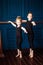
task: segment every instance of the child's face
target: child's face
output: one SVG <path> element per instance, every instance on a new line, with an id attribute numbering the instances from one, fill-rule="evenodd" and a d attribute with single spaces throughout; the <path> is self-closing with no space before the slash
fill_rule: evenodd
<path id="1" fill-rule="evenodd" d="M 32 13 L 29 13 L 27 17 L 30 22 L 32 19 Z"/>
<path id="2" fill-rule="evenodd" d="M 16 19 L 16 21 L 17 25 L 21 25 L 21 19 Z"/>

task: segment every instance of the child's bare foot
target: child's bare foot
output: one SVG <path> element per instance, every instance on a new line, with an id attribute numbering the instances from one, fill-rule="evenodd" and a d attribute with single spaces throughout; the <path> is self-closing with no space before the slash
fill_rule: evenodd
<path id="1" fill-rule="evenodd" d="M 21 50 L 17 49 L 18 54 L 16 56 L 17 58 L 20 54 L 20 51 Z"/>
<path id="2" fill-rule="evenodd" d="M 20 55 L 18 54 L 15 56 L 18 57 Z"/>
<path id="3" fill-rule="evenodd" d="M 29 56 L 31 56 L 31 53 L 32 49 L 30 47 L 30 52 Z"/>
<path id="4" fill-rule="evenodd" d="M 31 58 L 33 58 L 33 52 L 32 50 L 30 57 Z"/>
<path id="5" fill-rule="evenodd" d="M 29 56 L 31 57 L 29 58 L 33 58 L 33 50 L 31 48 L 30 52 Z"/>
<path id="6" fill-rule="evenodd" d="M 22 58 L 22 54 L 20 50 L 20 58 Z"/>

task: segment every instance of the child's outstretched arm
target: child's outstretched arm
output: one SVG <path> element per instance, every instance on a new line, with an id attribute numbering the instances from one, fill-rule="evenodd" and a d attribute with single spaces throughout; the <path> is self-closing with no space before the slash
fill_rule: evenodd
<path id="1" fill-rule="evenodd" d="M 7 21 L 10 23 L 15 27 L 17 26 L 11 21 Z"/>
<path id="2" fill-rule="evenodd" d="M 23 23 L 26 23 L 28 21 L 26 20 L 22 20 Z"/>
<path id="3" fill-rule="evenodd" d="M 20 28 L 26 33 L 28 33 L 26 29 L 23 27 Z"/>

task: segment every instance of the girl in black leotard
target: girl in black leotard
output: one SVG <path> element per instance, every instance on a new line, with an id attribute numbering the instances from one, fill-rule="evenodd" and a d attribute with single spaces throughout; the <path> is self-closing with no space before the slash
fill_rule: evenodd
<path id="1" fill-rule="evenodd" d="M 22 58 L 21 46 L 22 40 L 22 29 L 26 34 L 27 32 L 25 28 L 21 26 L 21 23 L 22 21 L 20 16 L 19 15 L 16 19 L 16 23 L 14 23 L 10 21 L 7 22 L 11 23 L 15 28 L 16 26 L 16 37 L 17 49 L 18 55 L 17 53 L 16 57 L 20 56 L 18 57 Z"/>
<path id="2" fill-rule="evenodd" d="M 32 17 L 33 17 L 31 12 L 29 12 L 27 18 L 29 20 L 22 20 L 22 22 L 26 22 L 26 29 L 28 32 L 27 36 L 28 34 L 28 40 L 30 44 L 30 55 L 29 53 L 30 58 L 33 58 L 33 54 L 34 44 L 33 45 L 34 37 L 34 33 L 32 27 L 36 25 L 36 24 L 33 20 L 32 22 Z"/>

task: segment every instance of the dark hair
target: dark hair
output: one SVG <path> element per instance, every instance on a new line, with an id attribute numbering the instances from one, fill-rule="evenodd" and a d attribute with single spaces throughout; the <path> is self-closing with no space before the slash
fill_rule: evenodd
<path id="1" fill-rule="evenodd" d="M 29 10 L 28 14 L 31 13 L 32 14 L 31 10 L 30 12 Z"/>
<path id="2" fill-rule="evenodd" d="M 29 11 L 27 15 L 30 14 L 32 14 L 32 17 L 33 15 L 31 11 Z"/>

